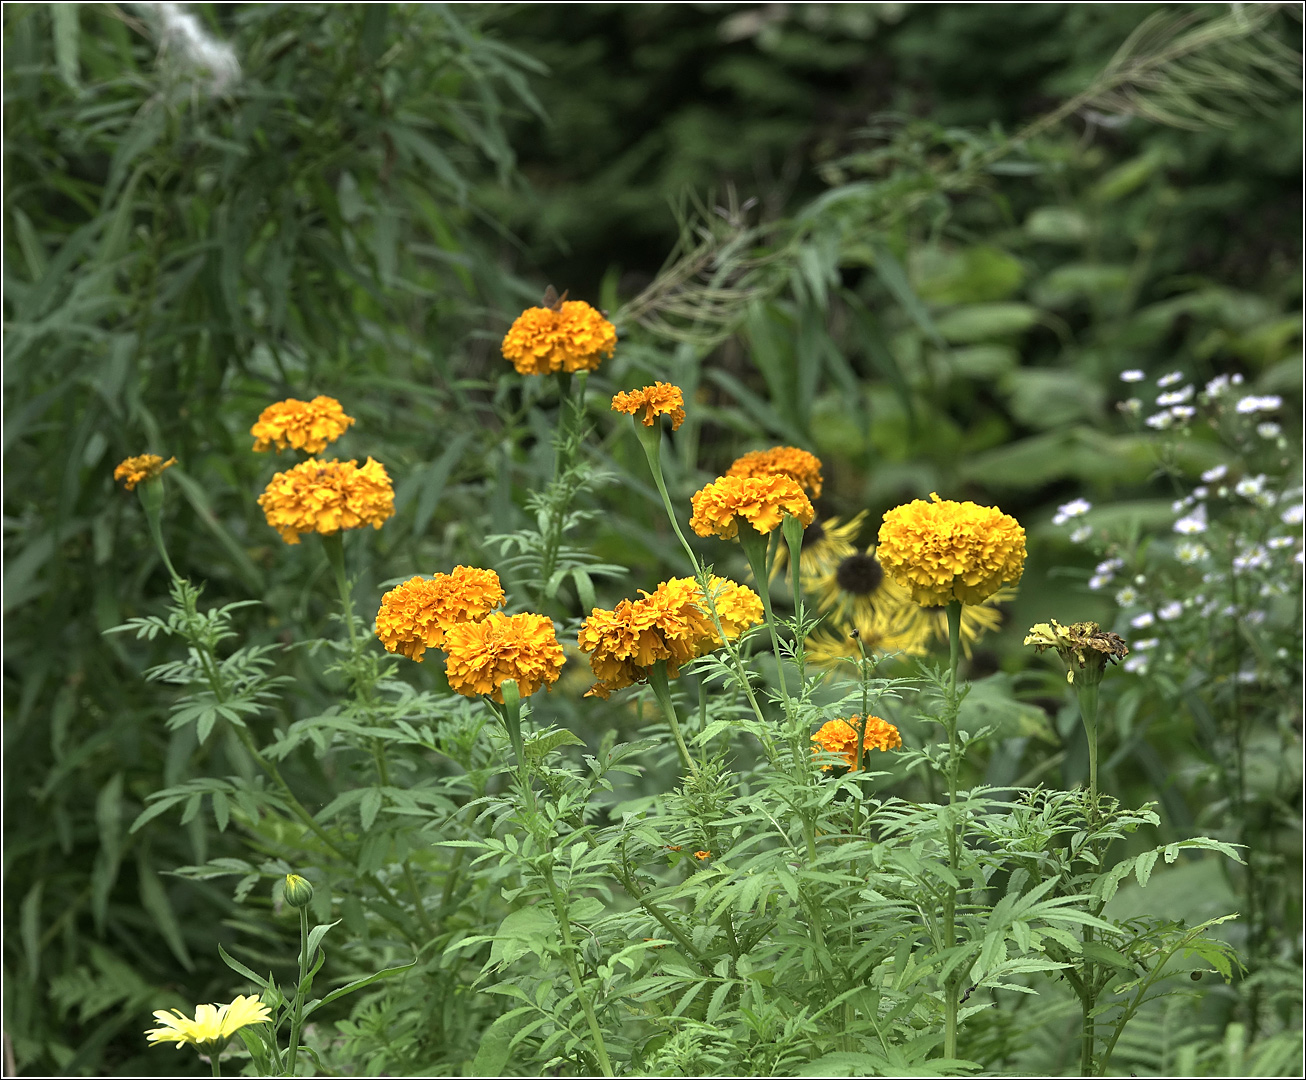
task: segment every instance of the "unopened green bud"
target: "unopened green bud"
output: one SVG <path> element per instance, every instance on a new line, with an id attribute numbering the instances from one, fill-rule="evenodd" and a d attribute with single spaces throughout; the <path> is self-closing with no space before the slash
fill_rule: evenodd
<path id="1" fill-rule="evenodd" d="M 312 900 L 314 893 L 313 885 L 302 876 L 295 874 L 289 874 L 285 876 L 284 896 L 287 903 L 296 908 L 306 907 Z"/>

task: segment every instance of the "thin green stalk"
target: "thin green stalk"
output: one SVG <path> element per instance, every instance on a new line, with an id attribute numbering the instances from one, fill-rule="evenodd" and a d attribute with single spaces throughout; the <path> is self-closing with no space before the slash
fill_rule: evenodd
<path id="1" fill-rule="evenodd" d="M 554 880 L 552 866 L 546 862 L 544 868 L 544 875 L 556 913 L 563 940 L 563 950 L 575 992 L 585 1014 L 594 1042 L 594 1050 L 604 1076 L 611 1077 L 615 1075 L 609 1058 L 601 1029 L 589 998 L 584 989 L 581 974 L 575 958 L 576 949 L 573 940 L 565 900 L 561 895 Z"/>
<path id="2" fill-rule="evenodd" d="M 766 565 L 767 540 L 749 526 L 741 526 L 737 535 L 750 565 L 758 592 L 763 604 L 766 623 L 771 638 L 777 666 L 779 687 L 788 713 L 791 709 L 792 703 L 787 690 L 784 669 L 784 664 L 772 609 Z"/>
<path id="3" fill-rule="evenodd" d="M 950 869 L 955 879 L 959 868 L 959 851 L 955 813 L 958 762 L 957 727 L 958 712 L 957 689 L 957 674 L 960 660 L 961 602 L 953 599 L 947 606 L 950 663 L 949 694 L 944 708 L 949 742 L 947 769 L 949 812 L 948 854 Z M 945 986 L 945 1031 L 943 1057 L 950 1059 L 956 1058 L 960 984 L 963 976 L 958 968 L 949 976 Z M 951 885 L 946 888 L 944 907 L 944 942 L 949 951 L 956 945 L 956 887 Z"/>
<path id="4" fill-rule="evenodd" d="M 213 1077 L 221 1077 L 221 1072 L 219 1063 L 220 1051 L 214 1050 L 209 1054 L 209 1058 Z"/>
<path id="5" fill-rule="evenodd" d="M 649 670 L 648 681 L 661 707 L 670 727 L 685 772 L 691 772 L 696 768 L 683 737 L 670 693 L 666 661 L 659 658 Z"/>
<path id="6" fill-rule="evenodd" d="M 352 586 L 347 577 L 344 558 L 342 535 L 339 532 L 322 536 L 324 548 L 335 575 L 337 587 L 341 600 L 344 619 L 348 632 L 352 655 L 357 659 L 359 651 L 359 643 L 352 601 Z"/>
<path id="7" fill-rule="evenodd" d="M 1090 833 L 1095 832 L 1098 822 L 1098 747 L 1097 730 L 1099 687 L 1098 680 L 1081 676 L 1075 682 L 1079 706 L 1087 737 L 1090 769 L 1089 798 L 1087 822 Z M 1094 1072 L 1094 1054 L 1096 1038 L 1094 1012 L 1098 990 L 1097 968 L 1086 961 L 1086 971 L 1080 996 L 1082 1012 L 1080 1076 L 1091 1076 Z M 1101 855 L 1097 841 L 1093 839 L 1094 872 L 1101 871 Z M 1086 945 L 1094 940 L 1094 927 L 1084 926 L 1083 939 Z"/>
<path id="8" fill-rule="evenodd" d="M 287 1075 L 294 1076 L 302 1022 L 302 1012 L 304 988 L 309 965 L 308 950 L 308 916 L 307 907 L 303 906 L 298 908 L 300 918 L 301 942 L 299 961 L 299 973 L 293 1006 L 287 1070 Z"/>

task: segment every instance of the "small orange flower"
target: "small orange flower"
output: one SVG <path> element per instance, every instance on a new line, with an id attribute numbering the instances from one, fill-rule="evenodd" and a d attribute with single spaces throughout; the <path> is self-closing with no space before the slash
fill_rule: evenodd
<path id="1" fill-rule="evenodd" d="M 634 391 L 620 392 L 613 397 L 611 407 L 613 411 L 630 415 L 647 426 L 652 426 L 658 416 L 664 415 L 670 417 L 673 432 L 679 428 L 686 416 L 682 391 L 675 385 L 658 381 L 653 384 Z M 638 414 L 641 409 L 645 410 L 642 419 Z"/>
<path id="2" fill-rule="evenodd" d="M 861 722 L 860 714 L 846 719 L 838 719 L 827 722 L 810 738 L 816 745 L 813 749 L 813 754 L 824 752 L 841 755 L 852 770 L 859 768 L 859 756 L 856 751 L 857 729 Z M 903 746 L 900 734 L 895 726 L 876 716 L 867 716 L 863 744 L 864 750 L 877 749 L 884 751 Z M 831 765 L 822 765 L 822 770 L 829 770 Z"/>
<path id="3" fill-rule="evenodd" d="M 690 525 L 699 536 L 716 535 L 724 540 L 737 537 L 739 519 L 744 520 L 760 534 L 768 534 L 781 524 L 785 513 L 793 515 L 805 527 L 811 523 L 815 515 L 814 508 L 798 482 L 787 476 L 775 475 L 762 477 L 725 476 L 704 487 L 692 497 L 693 512 Z"/>
<path id="4" fill-rule="evenodd" d="M 332 397 L 320 395 L 308 402 L 295 399 L 289 399 L 267 406 L 249 432 L 257 439 L 252 448 L 255 452 L 269 451 L 274 443 L 279 451 L 289 446 L 314 455 L 340 437 L 355 420 L 344 413 L 341 404 Z"/>
<path id="5" fill-rule="evenodd" d="M 133 490 L 139 483 L 156 478 L 167 468 L 176 463 L 176 457 L 164 461 L 159 455 L 145 454 L 126 458 L 114 469 L 114 479 L 122 481 L 126 490 Z"/>
<path id="6" fill-rule="evenodd" d="M 505 594 L 495 571 L 457 565 L 450 574 L 438 573 L 431 580 L 416 576 L 384 594 L 375 621 L 375 632 L 387 651 L 400 653 L 419 663 L 426 648 L 443 646 L 446 630 L 459 623 L 477 621 L 505 602 Z"/>
<path id="7" fill-rule="evenodd" d="M 673 852 L 678 852 L 682 850 L 682 845 L 664 845 L 665 850 Z"/>
<path id="8" fill-rule="evenodd" d="M 737 459 L 727 471 L 726 476 L 757 477 L 775 475 L 784 475 L 794 480 L 815 499 L 820 496 L 823 483 L 821 462 L 812 453 L 795 447 L 779 446 L 770 449 L 750 452 Z"/>
<path id="9" fill-rule="evenodd" d="M 542 686 L 551 686 L 559 677 L 565 658 L 552 621 L 545 615 L 525 613 L 510 616 L 495 611 L 479 622 L 459 623 L 445 630 L 443 649 L 447 652 L 446 673 L 451 688 L 463 696 L 490 695 L 495 702 L 503 703 L 501 685 L 508 679 L 516 680 L 521 697 L 528 697 Z"/>
<path id="10" fill-rule="evenodd" d="M 701 861 L 710 858 L 713 853 L 709 850 L 701 850 L 694 853 L 695 858 Z"/>
<path id="11" fill-rule="evenodd" d="M 600 312 L 584 301 L 563 301 L 550 306 L 528 308 L 517 318 L 503 340 L 501 350 L 504 357 L 512 362 L 518 373 L 524 375 L 595 370 L 604 356 L 612 357 L 617 341 L 615 327 Z"/>

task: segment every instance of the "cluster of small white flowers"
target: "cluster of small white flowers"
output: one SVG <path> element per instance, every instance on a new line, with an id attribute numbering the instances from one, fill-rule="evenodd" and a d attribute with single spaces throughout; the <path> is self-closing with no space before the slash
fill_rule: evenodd
<path id="1" fill-rule="evenodd" d="M 1194 395 L 1194 387 L 1190 384 L 1177 391 L 1171 391 L 1160 395 L 1155 399 L 1158 406 L 1168 407 L 1185 403 Z"/>
<path id="2" fill-rule="evenodd" d="M 1189 565 L 1202 561 L 1209 557 L 1209 550 L 1201 542 L 1184 540 L 1178 543 L 1175 549 L 1176 556 L 1181 563 Z"/>
<path id="3" fill-rule="evenodd" d="M 1099 563 L 1095 568 L 1094 576 L 1088 582 L 1089 588 L 1095 591 L 1100 590 L 1110 584 L 1114 579 L 1115 572 L 1124 567 L 1124 560 L 1119 558 L 1111 558 Z"/>
<path id="4" fill-rule="evenodd" d="M 1282 430 L 1279 424 L 1272 422 L 1263 422 L 1257 426 L 1256 430 L 1258 435 L 1265 439 L 1275 439 L 1280 435 Z"/>
<path id="5" fill-rule="evenodd" d="M 1127 383 L 1134 383 L 1143 381 L 1146 377 L 1145 373 L 1139 369 L 1128 369 L 1120 373 L 1120 380 Z"/>
<path id="6" fill-rule="evenodd" d="M 1155 618 L 1151 612 L 1144 612 L 1130 619 L 1130 626 L 1135 629 L 1145 629 L 1151 626 L 1155 623 Z"/>
<path id="7" fill-rule="evenodd" d="M 1269 507 L 1275 505 L 1276 497 L 1274 493 L 1266 489 L 1267 478 L 1265 474 L 1258 474 L 1254 476 L 1244 477 L 1234 487 L 1235 493 L 1262 507 Z"/>
<path id="8" fill-rule="evenodd" d="M 1157 615 L 1161 619 L 1167 621 L 1173 621 L 1181 616 L 1183 612 L 1183 604 L 1179 601 L 1175 600 L 1167 603 L 1158 609 Z"/>
<path id="9" fill-rule="evenodd" d="M 1240 399 L 1236 406 L 1236 411 L 1240 414 L 1252 414 L 1258 412 L 1267 412 L 1279 409 L 1282 405 L 1282 398 L 1276 395 L 1267 395 L 1263 396 L 1249 395 Z"/>
<path id="10" fill-rule="evenodd" d="M 1156 383 L 1158 387 L 1163 388 L 1173 385 L 1183 380 L 1183 374 L 1177 370 L 1159 378 Z"/>
<path id="11" fill-rule="evenodd" d="M 1205 392 L 1208 397 L 1213 398 L 1221 396 L 1232 386 L 1242 385 L 1243 379 L 1242 374 L 1233 374 L 1232 376 L 1226 375 L 1217 376 L 1206 384 Z"/>
<path id="12" fill-rule="evenodd" d="M 1225 464 L 1219 464 L 1205 471 L 1201 474 L 1201 478 L 1204 482 L 1213 483 L 1218 481 L 1224 478 L 1228 471 L 1228 466 Z"/>
<path id="13" fill-rule="evenodd" d="M 1066 504 L 1059 506 L 1057 514 L 1052 518 L 1052 523 L 1059 526 L 1076 517 L 1082 516 L 1091 509 L 1092 504 L 1083 498 L 1077 498 Z"/>
<path id="14" fill-rule="evenodd" d="M 1240 572 L 1251 569 L 1263 569 L 1269 567 L 1271 562 L 1269 554 L 1265 547 L 1258 544 L 1249 547 L 1239 552 L 1232 560 L 1232 565 L 1235 572 Z"/>
<path id="15" fill-rule="evenodd" d="M 1174 523 L 1173 530 L 1177 533 L 1185 535 L 1195 535 L 1205 532 L 1207 528 L 1207 519 L 1206 508 L 1204 504 L 1199 503 L 1195 508 L 1192 513 L 1179 519 Z"/>

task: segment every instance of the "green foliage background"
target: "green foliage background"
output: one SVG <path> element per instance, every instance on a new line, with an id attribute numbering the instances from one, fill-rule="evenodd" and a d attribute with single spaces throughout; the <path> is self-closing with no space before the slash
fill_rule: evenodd
<path id="1" fill-rule="evenodd" d="M 668 477 L 681 501 L 742 451 L 785 441 L 812 448 L 826 464 L 825 513 L 880 512 L 931 491 L 1000 504 L 1030 531 L 1031 558 L 1021 595 L 970 671 L 1020 677 L 1031 662 L 1018 640 L 1035 619 L 1112 618 L 1109 597 L 1083 589 L 1093 561 L 1047 525 L 1056 505 L 1078 495 L 1125 503 L 1138 522 L 1169 521 L 1170 481 L 1157 475 L 1152 437 L 1128 431 L 1111 409 L 1121 369 L 1184 370 L 1195 381 L 1238 370 L 1257 391 L 1286 396 L 1283 474 L 1300 476 L 1300 102 L 1279 69 L 1225 63 L 1233 84 L 1176 107 L 1186 127 L 1086 108 L 1013 147 L 1005 137 L 1083 90 L 1153 9 L 1126 5 L 551 5 L 196 5 L 210 30 L 235 48 L 242 76 L 227 94 L 210 96 L 131 7 L 24 4 L 4 8 L 5 1050 L 26 1073 L 168 1073 L 180 1061 L 144 1050 L 139 1031 L 163 992 L 182 1004 L 228 996 L 216 942 L 258 961 L 286 950 L 221 884 L 168 877 L 173 867 L 243 850 L 229 832 L 164 815 L 129 833 L 150 792 L 213 769 L 191 733 L 164 731 L 169 696 L 139 678 L 166 648 L 102 635 L 127 617 L 156 612 L 167 587 L 135 500 L 113 488 L 112 465 L 144 450 L 178 456 L 166 526 L 178 570 L 205 585 L 205 604 L 264 598 L 238 618 L 248 641 L 286 644 L 331 631 L 324 568 L 311 546 L 284 547 L 254 503 L 273 466 L 249 452 L 248 426 L 270 400 L 329 392 L 357 419 L 338 456 L 377 456 L 396 480 L 398 516 L 380 532 L 346 544 L 365 612 L 390 578 L 498 556 L 484 538 L 528 524 L 525 497 L 552 476 L 543 396 L 506 372 L 497 344 L 510 319 L 549 283 L 627 315 L 619 355 L 594 378 L 599 395 L 655 377 L 676 380 L 698 404 L 674 442 Z M 1177 760 L 1202 764 L 1191 718 L 1144 694 L 1141 721 L 1106 770 L 1116 792 L 1163 798 L 1168 841 L 1202 826 L 1205 787 L 1173 781 Z M 603 603 L 656 583 L 677 560 L 650 488 L 601 489 L 593 552 L 632 567 L 630 580 L 599 584 Z M 686 238 L 687 191 L 705 201 L 718 252 L 736 242 L 741 294 L 698 320 L 711 291 L 669 295 L 655 283 L 667 254 Z M 1073 785 L 1087 766 L 1055 687 L 1031 675 L 1023 688 L 1051 742 L 1011 739 L 976 769 L 996 783 L 1043 764 Z M 319 711 L 337 687 L 316 654 L 291 649 L 282 670 L 295 680 L 279 724 Z M 1283 814 L 1272 872 L 1285 882 L 1265 929 L 1279 947 L 1300 916 L 1299 865 Z M 443 1067 L 461 1069 L 489 1018 L 448 1012 Z M 632 722 L 624 711 L 585 712 L 563 697 L 558 716 L 590 741 Z M 339 782 L 307 753 L 286 762 L 298 788 L 323 805 Z M 1274 56 L 1300 35 L 1299 8 L 1274 11 L 1253 53 Z M 1200 432 L 1174 469 L 1190 477 L 1222 457 Z M 551 614 L 565 622 L 584 613 L 580 590 L 561 590 Z M 613 435 L 598 453 L 637 466 L 634 447 Z M 1300 710 L 1277 721 L 1289 745 L 1300 733 Z M 1299 772 L 1273 798 L 1299 808 Z"/>

